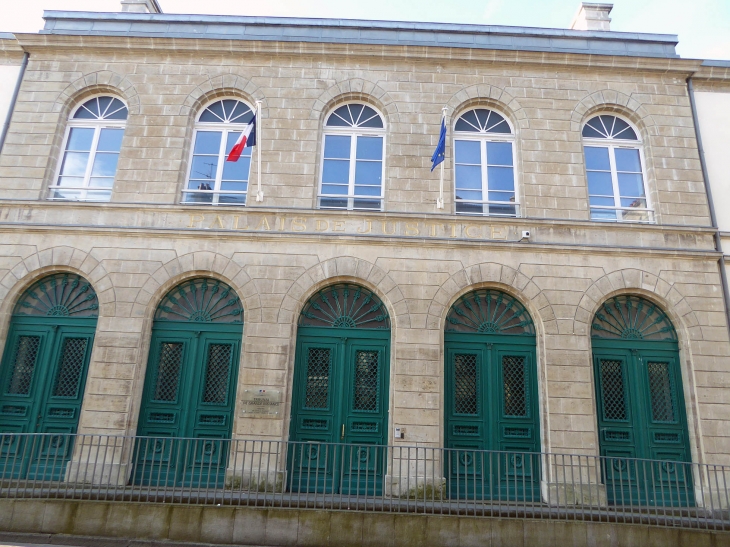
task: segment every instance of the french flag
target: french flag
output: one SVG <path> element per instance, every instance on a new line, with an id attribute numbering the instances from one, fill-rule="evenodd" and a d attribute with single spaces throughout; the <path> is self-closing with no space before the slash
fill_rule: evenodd
<path id="1" fill-rule="evenodd" d="M 256 145 L 256 118 L 255 114 L 251 121 L 245 128 L 239 137 L 228 156 L 226 161 L 231 162 L 237 162 L 245 147 L 252 147 Z"/>

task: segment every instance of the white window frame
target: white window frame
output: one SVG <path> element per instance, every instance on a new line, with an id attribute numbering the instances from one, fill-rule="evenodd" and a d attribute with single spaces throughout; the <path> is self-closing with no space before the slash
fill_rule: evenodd
<path id="1" fill-rule="evenodd" d="M 339 104 L 330 110 L 325 119 L 322 142 L 322 150 L 320 160 L 320 168 L 319 185 L 317 199 L 317 209 L 326 210 L 384 211 L 386 140 L 386 131 L 387 127 L 385 118 L 379 110 L 369 103 L 358 101 L 351 101 Z M 354 195 L 355 180 L 357 141 L 360 136 L 365 137 L 382 137 L 381 178 L 381 190 L 379 196 L 371 195 Z M 348 191 L 347 195 L 341 194 L 322 194 L 325 154 L 325 143 L 327 135 L 338 136 L 351 136 L 350 146 Z M 383 128 L 362 128 L 327 126 L 326 122 L 336 110 L 349 104 L 363 105 L 373 109 L 379 116 L 383 124 Z M 354 209 L 354 199 L 373 200 L 380 200 L 380 209 Z M 338 199 L 347 199 L 347 208 L 322 206 L 321 198 Z"/>
<path id="2" fill-rule="evenodd" d="M 641 223 L 656 223 L 655 214 L 648 189 L 647 184 L 646 166 L 643 143 L 638 130 L 630 121 L 623 117 L 614 113 L 597 113 L 590 116 L 582 125 L 581 132 L 587 123 L 598 116 L 610 116 L 620 119 L 629 125 L 638 139 L 635 139 L 582 137 L 585 176 L 590 220 L 594 222 L 618 222 Z M 646 203 L 646 208 L 622 207 L 615 156 L 615 149 L 629 149 L 638 150 L 641 167 L 642 181 Z M 590 190 L 588 184 L 588 171 L 585 152 L 585 146 L 608 149 L 613 193 L 614 206 L 595 206 L 590 204 Z M 616 211 L 616 219 L 592 218 L 592 209 Z M 647 213 L 648 219 L 644 220 L 639 220 L 623 217 L 639 211 Z"/>
<path id="3" fill-rule="evenodd" d="M 233 100 L 241 103 L 248 107 L 251 112 L 256 112 L 256 108 L 244 100 L 236 97 L 222 97 L 211 101 L 205 104 L 197 114 L 190 149 L 187 171 L 181 195 L 181 205 L 210 206 L 246 206 L 251 176 L 251 169 L 253 161 L 252 155 L 250 161 L 247 181 L 247 188 L 245 192 L 237 191 L 221 190 L 223 172 L 227 156 L 225 150 L 229 132 L 242 132 L 248 124 L 244 123 L 216 122 L 204 122 L 198 121 L 207 108 L 216 103 L 226 100 Z M 213 131 L 222 132 L 218 155 L 219 159 L 216 172 L 213 190 L 192 190 L 187 188 L 193 166 L 197 136 L 199 131 Z M 244 196 L 244 203 L 219 203 L 220 194 L 235 194 Z M 207 202 L 185 201 L 185 195 L 213 195 L 213 201 Z M 243 152 L 253 149 L 246 147 Z"/>
<path id="4" fill-rule="evenodd" d="M 464 111 L 453 120 L 452 143 L 452 154 L 454 193 L 454 214 L 470 216 L 490 216 L 504 218 L 521 218 L 521 209 L 519 197 L 519 185 L 516 166 L 517 160 L 516 140 L 514 130 L 508 118 L 500 112 L 488 107 L 475 107 Z M 462 140 L 476 141 L 480 142 L 480 163 L 482 186 L 482 196 L 488 198 L 488 171 L 487 142 L 509 142 L 512 146 L 512 165 L 514 185 L 514 202 L 492 201 L 485 199 L 480 201 L 470 200 L 456 200 L 457 185 L 456 170 L 456 141 L 464 141 Z M 457 131 L 455 127 L 457 122 L 470 111 L 479 109 L 492 111 L 502 117 L 510 128 L 510 134 L 470 131 Z M 489 214 L 489 205 L 508 205 L 515 206 L 515 215 Z M 481 204 L 483 213 L 461 212 L 456 212 L 457 203 Z"/>
<path id="5" fill-rule="evenodd" d="M 110 187 L 90 187 L 91 174 L 96 156 L 101 130 L 109 128 L 126 130 L 127 120 L 110 120 L 74 119 L 75 115 L 85 104 L 94 99 L 104 97 L 109 97 L 119 100 L 127 109 L 129 114 L 129 107 L 121 98 L 108 94 L 98 94 L 87 98 L 73 110 L 67 122 L 67 126 L 65 130 L 61 155 L 57 164 L 53 180 L 49 188 L 48 200 L 55 201 L 83 201 L 106 202 L 111 200 L 111 195 L 116 178 L 116 170 Z M 90 128 L 95 130 L 82 186 L 77 187 L 63 186 L 58 185 L 72 128 Z M 74 199 L 63 197 L 52 197 L 56 190 L 66 190 L 81 191 L 81 197 Z M 104 199 L 87 198 L 88 190 L 95 191 L 109 191 L 109 197 Z"/>

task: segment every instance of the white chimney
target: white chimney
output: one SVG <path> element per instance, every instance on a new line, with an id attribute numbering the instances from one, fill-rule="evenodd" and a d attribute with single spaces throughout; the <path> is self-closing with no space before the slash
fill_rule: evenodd
<path id="1" fill-rule="evenodd" d="M 613 7 L 613 4 L 593 3 L 583 2 L 579 8 L 571 23 L 570 28 L 575 30 L 606 31 L 610 31 L 610 24 L 611 20 L 609 15 Z"/>
<path id="2" fill-rule="evenodd" d="M 122 8 L 122 12 L 149 13 L 163 13 L 157 0 L 121 0 Z"/>

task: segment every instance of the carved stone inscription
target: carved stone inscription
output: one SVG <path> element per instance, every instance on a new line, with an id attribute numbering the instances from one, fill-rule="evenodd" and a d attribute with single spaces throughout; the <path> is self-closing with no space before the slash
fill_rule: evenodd
<path id="1" fill-rule="evenodd" d="M 281 391 L 279 390 L 264 388 L 256 389 L 244 389 L 241 401 L 241 417 L 266 418 L 273 419 L 281 416 Z"/>

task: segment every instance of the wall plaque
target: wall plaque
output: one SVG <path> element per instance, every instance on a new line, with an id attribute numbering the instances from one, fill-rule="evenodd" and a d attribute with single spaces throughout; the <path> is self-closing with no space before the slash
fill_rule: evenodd
<path id="1" fill-rule="evenodd" d="M 241 401 L 241 417 L 266 418 L 278 418 L 281 414 L 281 391 L 279 390 L 264 388 L 258 389 L 244 389 Z"/>

